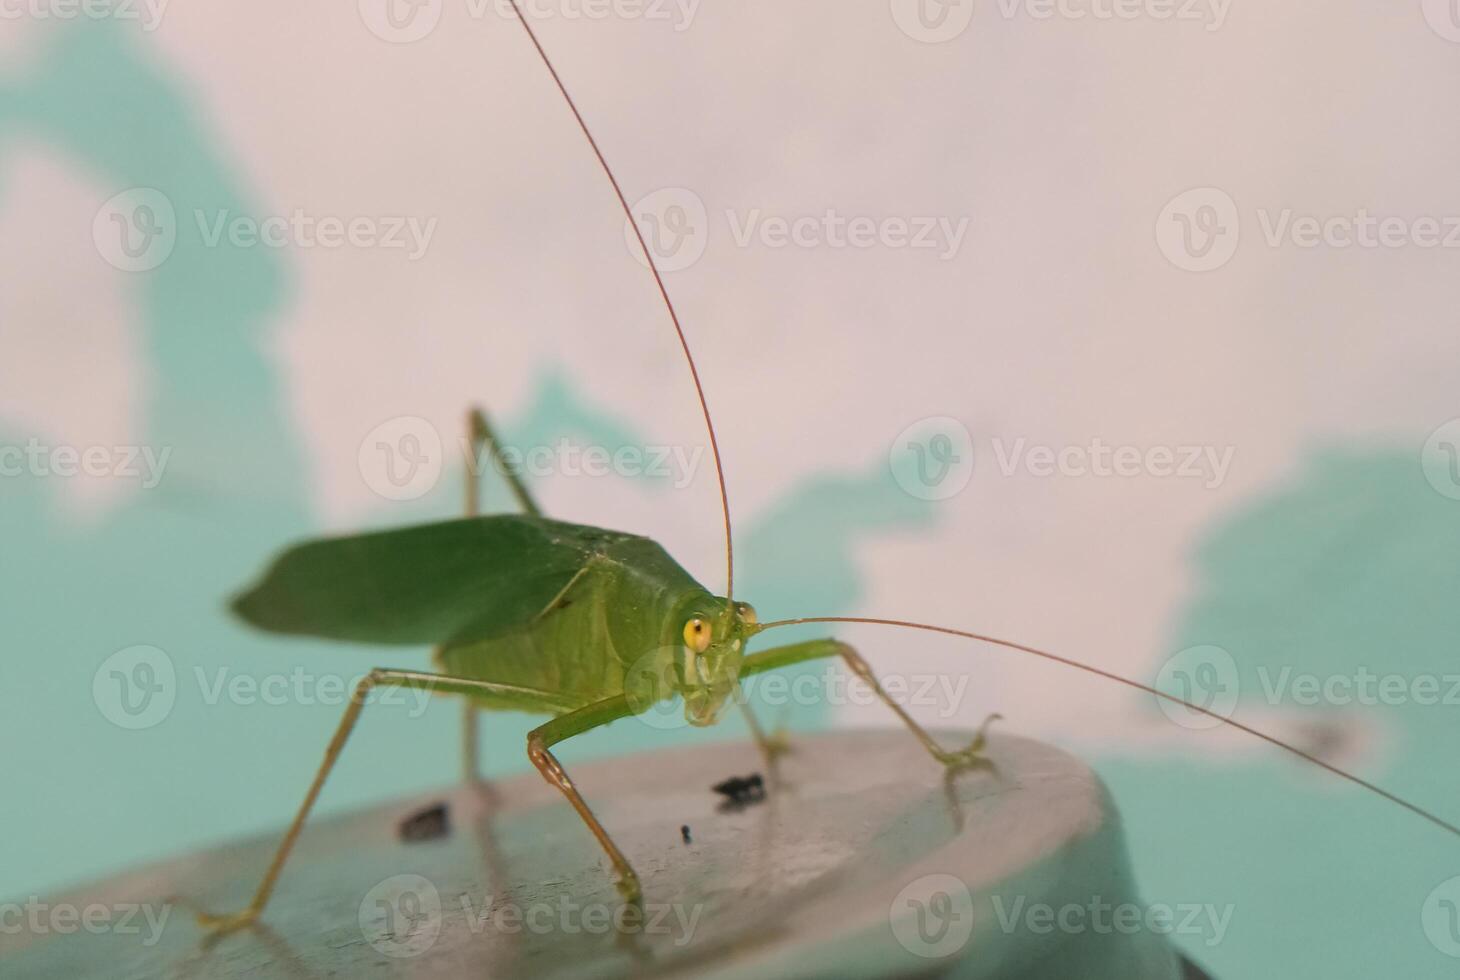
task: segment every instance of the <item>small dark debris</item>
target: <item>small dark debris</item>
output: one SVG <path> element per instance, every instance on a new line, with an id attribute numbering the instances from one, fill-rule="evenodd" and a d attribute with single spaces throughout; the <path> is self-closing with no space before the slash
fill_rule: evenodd
<path id="1" fill-rule="evenodd" d="M 721 805 L 721 809 L 730 810 L 737 810 L 765 799 L 765 789 L 761 774 L 756 773 L 746 777 L 732 777 L 714 785 L 711 789 L 726 798 Z"/>
<path id="2" fill-rule="evenodd" d="M 680 829 L 683 843 L 687 845 L 692 844 L 692 840 L 689 825 L 682 825 Z"/>
<path id="3" fill-rule="evenodd" d="M 449 811 L 446 803 L 442 802 L 425 808 L 402 820 L 398 827 L 398 837 L 405 842 L 418 842 L 438 839 L 448 836 L 450 832 Z"/>

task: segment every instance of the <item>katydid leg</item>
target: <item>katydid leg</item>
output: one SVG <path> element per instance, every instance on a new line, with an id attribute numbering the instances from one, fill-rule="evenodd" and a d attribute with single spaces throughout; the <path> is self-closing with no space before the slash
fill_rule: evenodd
<path id="1" fill-rule="evenodd" d="M 466 461 L 465 512 L 468 517 L 480 516 L 481 448 L 487 449 L 499 470 L 507 480 L 513 494 L 522 510 L 529 514 L 540 516 L 540 510 L 515 468 L 508 465 L 504 459 L 499 441 L 482 410 L 475 407 L 468 412 L 467 426 L 470 455 Z M 470 698 L 463 703 L 463 722 L 462 737 L 464 778 L 469 785 L 482 782 L 480 761 L 479 708 Z"/>
<path id="2" fill-rule="evenodd" d="M 217 931 L 228 931 L 248 925 L 257 919 L 267 904 L 280 874 L 326 781 L 359 719 L 369 693 L 377 687 L 395 687 L 425 690 L 433 694 L 463 695 L 499 694 L 510 688 L 488 682 L 431 673 L 377 668 L 365 676 L 356 687 L 310 787 L 249 905 L 240 912 L 225 915 L 199 914 L 199 921 L 204 927 Z"/>
<path id="3" fill-rule="evenodd" d="M 865 660 L 852 646 L 833 639 L 820 639 L 772 648 L 747 657 L 741 666 L 740 678 L 821 658 L 840 656 L 855 675 L 871 689 L 880 700 L 887 704 L 935 759 L 952 769 L 981 761 L 988 726 L 1001 718 L 993 714 L 984 721 L 971 743 L 962 750 L 950 751 L 943 748 L 904 708 L 888 695 Z"/>
<path id="4" fill-rule="evenodd" d="M 559 716 L 529 733 L 527 740 L 529 758 L 545 779 L 564 795 L 602 847 L 618 874 L 618 888 L 628 902 L 637 903 L 642 895 L 637 874 L 588 806 L 557 759 L 549 749 L 555 744 L 633 713 L 625 697 L 620 695 Z"/>
<path id="5" fill-rule="evenodd" d="M 470 438 L 473 448 L 473 458 L 468 469 L 469 477 L 474 481 L 478 479 L 478 449 L 484 445 L 491 455 L 496 467 L 507 481 L 514 497 L 523 511 L 531 516 L 542 516 L 542 512 L 522 480 L 517 468 L 509 464 L 504 458 L 498 438 L 480 409 L 473 409 L 469 415 Z M 476 507 L 476 491 L 474 483 L 471 489 L 471 508 Z"/>
<path id="6" fill-rule="evenodd" d="M 782 727 L 778 727 L 768 735 L 747 700 L 743 691 L 737 691 L 735 699 L 750 729 L 753 738 L 763 755 L 768 766 L 774 767 L 779 757 L 791 751 L 788 735 Z"/>
<path id="7" fill-rule="evenodd" d="M 462 749 L 463 777 L 468 786 L 483 782 L 480 766 L 479 733 L 479 716 L 481 709 L 469 698 L 463 700 Z"/>

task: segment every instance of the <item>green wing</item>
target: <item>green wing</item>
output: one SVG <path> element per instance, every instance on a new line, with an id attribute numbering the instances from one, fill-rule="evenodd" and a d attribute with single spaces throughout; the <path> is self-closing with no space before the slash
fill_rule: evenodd
<path id="1" fill-rule="evenodd" d="M 283 552 L 258 583 L 233 601 L 233 610 L 248 623 L 272 632 L 375 644 L 424 645 L 464 643 L 503 632 L 542 613 L 593 558 L 619 545 L 653 544 L 637 536 L 525 515 L 502 515 L 464 519 L 354 536 L 308 541 Z"/>

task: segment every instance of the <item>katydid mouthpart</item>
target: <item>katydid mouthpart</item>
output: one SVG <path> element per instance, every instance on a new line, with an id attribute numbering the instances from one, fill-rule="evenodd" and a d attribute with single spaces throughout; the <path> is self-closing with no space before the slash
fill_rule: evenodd
<path id="1" fill-rule="evenodd" d="M 376 668 L 359 683 L 326 751 L 325 757 L 250 904 L 237 914 L 199 916 L 206 927 L 223 931 L 250 924 L 264 911 L 287 859 L 366 702 L 369 691 L 389 685 L 464 698 L 464 761 L 468 778 L 477 779 L 477 711 L 514 709 L 552 717 L 527 735 L 527 756 L 544 778 L 564 795 L 612 862 L 624 900 L 637 903 L 643 894 L 639 878 L 552 752 L 553 745 L 676 696 L 683 698 L 687 722 L 698 727 L 716 724 L 730 700 L 744 711 L 754 738 L 771 766 L 786 743 L 762 730 L 741 695 L 740 682 L 750 676 L 821 658 L 837 657 L 891 709 L 938 763 L 954 771 L 980 763 L 990 716 L 967 746 L 951 750 L 939 744 L 883 689 L 867 662 L 851 646 L 830 637 L 748 652 L 749 641 L 768 630 L 804 624 L 861 624 L 945 634 L 999 646 L 1143 691 L 1256 737 L 1379 796 L 1460 838 L 1460 826 L 1263 731 L 1181 698 L 1096 666 L 1022 644 L 964 630 L 893 618 L 813 617 L 759 623 L 752 606 L 734 599 L 734 557 L 728 496 L 718 441 L 694 356 L 659 269 L 616 176 L 528 20 L 512 1 L 519 22 L 601 166 L 622 208 L 674 327 L 698 396 L 715 464 L 724 526 L 727 586 L 723 597 L 706 589 L 654 541 L 641 536 L 550 519 L 544 515 L 514 469 L 504 463 L 497 439 L 480 410 L 468 414 L 472 459 L 485 447 L 507 479 L 522 513 L 480 516 L 476 467 L 468 467 L 465 519 L 303 543 L 280 554 L 257 585 L 234 600 L 233 609 L 244 621 L 269 632 L 358 643 L 433 647 L 437 673 Z"/>

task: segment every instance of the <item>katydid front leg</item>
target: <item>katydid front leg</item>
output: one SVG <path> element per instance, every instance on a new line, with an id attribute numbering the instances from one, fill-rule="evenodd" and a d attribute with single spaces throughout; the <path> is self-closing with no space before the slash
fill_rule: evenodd
<path id="1" fill-rule="evenodd" d="M 779 757 L 790 752 L 791 748 L 788 735 L 783 726 L 779 725 L 769 735 L 765 732 L 753 710 L 748 703 L 744 691 L 736 690 L 735 699 L 746 721 L 755 742 L 762 753 L 768 767 L 775 769 Z"/>
<path id="2" fill-rule="evenodd" d="M 529 758 L 546 780 L 560 790 L 598 841 L 614 866 L 618 877 L 617 886 L 627 902 L 636 904 L 641 901 L 642 891 L 637 874 L 588 806 L 557 759 L 550 750 L 552 745 L 634 713 L 626 698 L 620 695 L 562 715 L 532 731 L 527 740 Z"/>
<path id="3" fill-rule="evenodd" d="M 840 641 L 828 638 L 776 647 L 747 657 L 740 669 L 740 678 L 813 660 L 834 656 L 842 657 L 854 674 L 871 688 L 878 698 L 890 707 L 935 759 L 954 770 L 983 761 L 982 752 L 986 744 L 988 727 L 993 722 L 1002 719 L 1000 715 L 992 714 L 983 722 L 971 743 L 962 750 L 950 751 L 943 748 L 910 716 L 906 710 L 886 693 L 868 664 L 854 648 Z"/>

